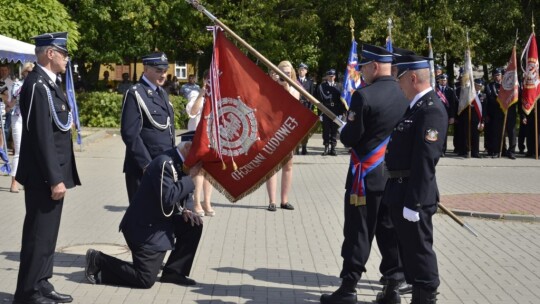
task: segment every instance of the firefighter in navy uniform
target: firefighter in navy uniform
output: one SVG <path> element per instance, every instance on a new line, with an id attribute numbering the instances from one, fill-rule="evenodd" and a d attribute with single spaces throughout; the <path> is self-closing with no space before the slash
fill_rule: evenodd
<path id="1" fill-rule="evenodd" d="M 351 105 L 347 115 L 347 123 L 340 131 L 340 139 L 343 144 L 352 148 L 351 155 L 351 164 L 347 176 L 344 203 L 345 216 L 344 231 L 344 241 L 342 247 L 343 267 L 340 275 L 342 282 L 338 290 L 331 294 L 323 294 L 320 299 L 321 303 L 357 303 L 356 286 L 366 268 L 366 264 L 371 250 L 371 244 L 375 234 L 380 204 L 386 180 L 383 163 L 385 150 L 391 131 L 405 112 L 407 101 L 391 73 L 393 54 L 380 47 L 364 44 L 362 52 L 361 69 L 364 79 L 369 85 L 354 92 L 351 99 Z M 383 274 L 388 281 L 385 294 L 378 298 L 378 303 L 399 303 L 400 296 L 398 290 L 399 284 L 403 279 L 398 256 L 394 258 L 395 267 L 387 267 L 394 272 Z M 385 246 L 394 246 L 397 254 L 397 241 L 394 233 L 389 233 Z"/>
<path id="2" fill-rule="evenodd" d="M 144 72 L 138 83 L 131 87 L 124 96 L 121 120 L 121 136 L 126 146 L 126 150 L 123 170 L 125 174 L 125 179 L 129 202 L 131 202 L 137 190 L 145 168 L 152 160 L 163 152 L 175 147 L 175 130 L 173 109 L 166 92 L 162 87 L 165 81 L 168 67 L 168 59 L 164 53 L 152 53 L 142 58 L 144 66 Z"/>
<path id="3" fill-rule="evenodd" d="M 397 235 L 406 279 L 413 287 L 411 304 L 436 304 L 437 289 L 440 284 L 436 257 L 433 247 L 433 232 L 432 217 L 437 210 L 439 194 L 435 176 L 435 167 L 442 153 L 444 138 L 448 126 L 446 110 L 437 95 L 430 86 L 429 63 L 426 58 L 413 55 L 395 57 L 398 68 L 398 81 L 410 104 L 405 114 L 393 131 L 387 148 L 385 161 L 389 177 L 384 193 L 383 202 L 389 204 L 391 216 Z"/>
<path id="4" fill-rule="evenodd" d="M 316 92 L 316 98 L 327 108 L 337 116 L 344 114 L 346 110 L 341 98 L 341 85 L 335 81 L 336 76 L 336 72 L 333 68 L 326 72 L 326 80 L 320 84 Z M 318 114 L 320 117 L 322 124 L 323 141 L 324 149 L 322 155 L 329 155 L 336 156 L 337 154 L 335 149 L 337 144 L 338 126 L 327 116 L 318 109 Z"/>
<path id="5" fill-rule="evenodd" d="M 446 111 L 449 118 L 448 123 L 450 125 L 454 125 L 454 130 L 456 126 L 454 124 L 455 120 L 455 113 L 458 106 L 458 99 L 456 93 L 448 84 L 448 78 L 447 74 L 441 74 L 436 77 L 438 82 L 437 89 L 444 95 L 444 100 L 441 96 L 441 101 L 443 102 Z M 447 133 L 444 136 L 443 157 L 445 155 L 447 148 Z"/>
<path id="6" fill-rule="evenodd" d="M 56 292 L 52 284 L 48 281 L 53 275 L 53 260 L 61 219 L 64 196 L 67 190 L 81 184 L 78 176 L 73 149 L 71 128 L 73 123 L 72 113 L 66 97 L 58 81 L 58 74 L 65 72 L 68 61 L 67 32 L 46 34 L 34 37 L 36 48 L 37 64 L 25 80 L 20 95 L 20 108 L 23 119 L 23 126 L 19 165 L 16 175 L 16 180 L 25 187 L 25 198 L 26 214 L 23 227 L 19 274 L 13 303 L 67 303 L 73 300 L 71 296 Z"/>
<path id="7" fill-rule="evenodd" d="M 496 67 L 492 72 L 492 77 L 493 81 L 488 84 L 485 89 L 487 100 L 485 123 L 485 139 L 488 152 L 488 156 L 495 158 L 499 157 L 500 143 L 500 139 L 502 132 L 502 126 L 504 119 L 503 113 L 500 109 L 500 106 L 497 100 L 502 81 L 502 69 Z"/>
<path id="8" fill-rule="evenodd" d="M 298 70 L 298 74 L 297 79 L 305 90 L 310 94 L 314 95 L 316 84 L 314 80 L 307 77 L 308 67 L 305 63 L 300 63 Z M 314 106 L 304 95 L 300 95 L 300 101 L 308 110 L 312 111 Z M 301 143 L 301 154 L 306 156 L 307 152 L 307 144 L 309 139 L 310 138 L 306 136 Z M 299 150 L 300 146 L 298 146 L 295 153 L 298 155 L 300 151 Z"/>
<path id="9" fill-rule="evenodd" d="M 150 162 L 143 176 L 139 189 L 121 221 L 120 228 L 124 235 L 126 242 L 132 253 L 133 263 L 126 262 L 92 249 L 88 249 L 86 256 L 85 276 L 90 283 L 94 284 L 98 283 L 112 285 L 118 285 L 139 288 L 151 288 L 155 282 L 167 250 L 172 250 L 162 271 L 161 282 L 173 283 L 186 286 L 195 285 L 195 281 L 188 277 L 191 269 L 203 228 L 202 219 L 185 207 L 192 198 L 194 186 L 192 179 L 200 169 L 200 165 L 194 166 L 186 176 L 182 171 L 183 160 L 188 154 L 190 143 L 186 147 L 186 141 L 191 141 L 194 131 L 182 134 L 182 142 L 175 148 L 167 151 Z"/>

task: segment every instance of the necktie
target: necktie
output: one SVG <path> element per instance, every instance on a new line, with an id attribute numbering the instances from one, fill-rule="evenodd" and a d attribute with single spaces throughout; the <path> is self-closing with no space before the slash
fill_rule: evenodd
<path id="1" fill-rule="evenodd" d="M 56 81 L 55 82 L 58 87 L 61 87 L 62 81 L 62 79 L 60 75 L 57 75 Z"/>
<path id="2" fill-rule="evenodd" d="M 159 87 L 156 88 L 156 89 L 158 93 L 158 94 L 161 98 L 161 99 L 165 101 L 164 92 L 163 94 L 163 89 Z"/>

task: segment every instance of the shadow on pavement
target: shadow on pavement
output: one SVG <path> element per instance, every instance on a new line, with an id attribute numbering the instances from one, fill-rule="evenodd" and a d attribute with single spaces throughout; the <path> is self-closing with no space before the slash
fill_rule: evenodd
<path id="1" fill-rule="evenodd" d="M 119 206 L 109 205 L 105 205 L 104 208 L 105 210 L 113 212 L 125 212 L 127 210 L 127 206 Z"/>
<path id="2" fill-rule="evenodd" d="M 219 272 L 238 274 L 249 274 L 254 280 L 292 285 L 296 288 L 271 287 L 248 285 L 221 285 L 201 284 L 197 286 L 201 288 L 191 290 L 194 292 L 214 297 L 225 296 L 237 296 L 241 294 L 243 298 L 256 302 L 260 302 L 262 294 L 266 294 L 270 299 L 274 293 L 284 296 L 290 293 L 292 299 L 304 299 L 304 302 L 308 302 L 319 303 L 321 294 L 318 290 L 311 289 L 299 290 L 298 286 L 304 286 L 308 288 L 322 286 L 322 293 L 330 293 L 339 287 L 341 281 L 339 277 L 324 275 L 319 273 L 282 269 L 278 269 L 258 268 L 254 270 L 248 271 L 239 268 L 229 267 L 213 268 Z M 367 280 L 360 280 L 358 285 L 359 297 L 364 297 L 361 293 L 361 289 L 373 290 L 373 285 L 377 286 L 378 282 Z M 199 301 L 196 303 L 207 303 L 210 301 Z M 383 289 L 380 287 L 376 287 L 375 291 Z M 372 303 L 370 301 L 357 303 Z M 250 293 L 254 295 L 249 299 Z"/>

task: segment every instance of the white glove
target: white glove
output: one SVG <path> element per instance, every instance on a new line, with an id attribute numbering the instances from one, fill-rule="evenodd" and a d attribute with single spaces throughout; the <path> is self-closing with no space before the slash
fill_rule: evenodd
<path id="1" fill-rule="evenodd" d="M 420 212 L 414 211 L 406 207 L 404 207 L 403 212 L 403 217 L 409 221 L 414 222 L 416 222 L 420 220 L 419 213 Z"/>
<path id="2" fill-rule="evenodd" d="M 342 130 L 346 125 L 346 123 L 345 123 L 340 127 L 339 126 L 338 131 L 340 134 Z"/>
<path id="3" fill-rule="evenodd" d="M 323 116 L 321 115 L 320 114 L 319 119 L 322 123 L 323 119 Z"/>
<path id="4" fill-rule="evenodd" d="M 184 209 L 182 213 L 183 218 L 185 222 L 191 223 L 191 227 L 192 226 L 198 225 L 197 226 L 201 225 L 203 221 L 201 217 L 195 214 L 189 210 L 188 209 Z"/>

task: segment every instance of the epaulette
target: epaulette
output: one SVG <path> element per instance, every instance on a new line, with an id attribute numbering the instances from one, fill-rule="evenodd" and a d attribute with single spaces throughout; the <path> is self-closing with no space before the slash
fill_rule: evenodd
<path id="1" fill-rule="evenodd" d="M 128 89 L 133 92 L 137 90 L 141 85 L 140 83 L 137 83 L 135 84 Z"/>
<path id="2" fill-rule="evenodd" d="M 42 83 L 48 83 L 50 87 L 55 87 L 56 85 L 48 76 L 46 80 L 42 75 L 38 75 L 38 79 L 37 82 Z"/>

